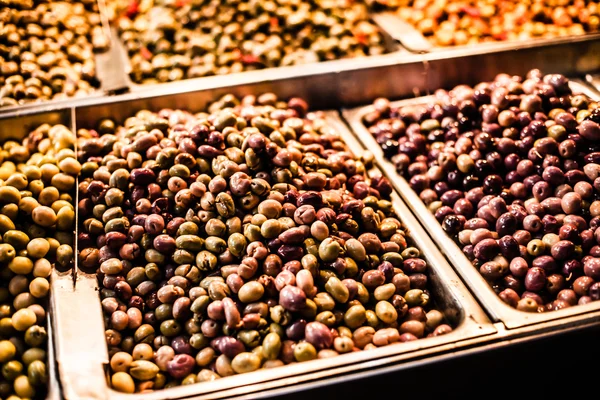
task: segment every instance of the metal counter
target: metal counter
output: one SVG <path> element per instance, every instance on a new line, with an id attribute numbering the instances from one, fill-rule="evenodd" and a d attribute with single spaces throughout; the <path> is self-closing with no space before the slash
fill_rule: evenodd
<path id="1" fill-rule="evenodd" d="M 594 302 L 545 313 L 529 313 L 517 310 L 504 303 L 496 294 L 487 282 L 464 254 L 459 246 L 443 230 L 440 224 L 422 201 L 419 196 L 410 186 L 405 178 L 396 172 L 394 165 L 385 157 L 381 148 L 363 123 L 363 119 L 366 114 L 374 110 L 373 106 L 367 106 L 343 111 L 343 115 L 361 142 L 374 153 L 377 162 L 382 169 L 422 224 L 426 226 L 430 235 L 490 315 L 494 321 L 500 321 L 509 329 L 519 328 L 535 324 L 545 323 L 567 317 L 579 316 L 571 320 L 573 324 L 596 320 L 599 314 L 594 312 L 600 310 L 600 302 Z M 397 101 L 392 103 L 393 107 L 421 105 L 434 101 L 432 95 L 413 99 Z M 571 87 L 574 92 L 585 94 L 594 99 L 600 99 L 599 94 L 580 83 L 571 82 Z M 564 326 L 569 326 L 565 320 Z"/>

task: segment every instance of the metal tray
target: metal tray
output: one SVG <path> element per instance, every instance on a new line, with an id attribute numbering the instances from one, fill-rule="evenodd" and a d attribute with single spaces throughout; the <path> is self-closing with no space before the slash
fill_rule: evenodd
<path id="1" fill-rule="evenodd" d="M 327 65 L 327 69 L 332 71 L 344 69 L 343 65 L 347 63 L 359 63 L 365 59 L 372 59 L 377 60 L 381 58 L 385 59 L 392 55 L 410 55 L 411 53 L 398 42 L 397 36 L 388 31 L 375 20 L 371 20 L 378 26 L 383 37 L 386 51 L 384 55 L 379 55 L 356 58 L 347 58 L 285 67 L 273 67 L 250 71 L 245 71 L 219 76 L 212 76 L 184 79 L 173 82 L 146 84 L 136 83 L 132 81 L 129 75 L 132 69 L 130 58 L 121 39 L 117 29 L 113 27 L 111 31 L 112 35 L 112 45 L 116 48 L 112 63 L 109 67 L 113 75 L 118 76 L 120 81 L 128 84 L 129 89 L 133 92 L 150 90 L 158 86 L 172 85 L 176 83 L 185 82 L 189 85 L 196 86 L 196 82 L 208 79 L 223 78 L 240 75 L 252 74 L 258 77 L 262 75 L 269 76 L 274 70 L 285 69 L 291 69 L 292 74 L 311 67 L 317 64 L 323 64 Z M 108 13 L 103 7 L 105 15 Z"/>
<path id="2" fill-rule="evenodd" d="M 401 43 L 406 49 L 415 53 L 434 52 L 440 52 L 471 49 L 483 49 L 489 51 L 493 51 L 504 48 L 509 47 L 517 48 L 521 46 L 543 46 L 554 43 L 557 40 L 565 40 L 569 42 L 576 40 L 583 42 L 597 40 L 600 36 L 600 32 L 588 33 L 581 35 L 574 35 L 551 38 L 535 38 L 486 42 L 463 45 L 445 46 L 438 46 L 434 44 L 424 35 L 411 24 L 403 19 L 395 12 L 382 12 L 374 15 L 374 20 L 393 37 Z"/>
<path id="3" fill-rule="evenodd" d="M 363 123 L 363 119 L 366 114 L 374 110 L 373 105 L 348 110 L 344 110 L 343 115 L 362 144 L 374 153 L 376 161 L 423 225 L 427 227 L 427 231 L 466 283 L 467 287 L 471 289 L 493 320 L 502 322 L 508 329 L 512 329 L 556 320 L 567 317 L 578 316 L 574 321 L 580 322 L 598 319 L 598 313 L 590 313 L 600 310 L 600 302 L 594 302 L 545 313 L 529 313 L 517 310 L 509 306 L 502 301 L 464 254 L 461 249 L 443 230 L 440 224 L 408 183 L 404 177 L 397 173 L 393 164 L 385 158 L 382 150 Z M 392 103 L 393 107 L 409 106 L 426 104 L 435 99 L 431 95 L 412 99 L 396 101 Z M 594 99 L 600 98 L 597 93 L 581 83 L 572 81 L 570 85 L 572 90 L 577 93 L 582 93 Z"/>
<path id="4" fill-rule="evenodd" d="M 357 95 L 352 89 L 365 77 L 376 87 L 366 89 L 367 94 L 379 89 L 377 96 L 393 97 L 389 93 L 403 96 L 414 95 L 415 90 L 422 90 L 426 93 L 440 86 L 433 80 L 436 76 L 435 70 L 447 75 L 444 79 L 450 81 L 454 73 L 459 75 L 453 82 L 463 82 L 468 75 L 464 75 L 464 62 L 484 67 L 474 72 L 483 80 L 482 73 L 495 74 L 502 72 L 523 74 L 533 67 L 533 59 L 539 68 L 569 75 L 583 74 L 600 69 L 600 33 L 570 37 L 486 43 L 470 46 L 458 46 L 445 48 L 435 47 L 413 27 L 396 16 L 388 13 L 372 13 L 372 19 L 382 32 L 389 53 L 383 55 L 327 61 L 310 64 L 248 71 L 221 76 L 214 76 L 186 79 L 180 81 L 154 84 L 134 84 L 129 77 L 131 67 L 129 57 L 116 30 L 112 30 L 112 44 L 115 50 L 109 66 L 111 74 L 127 85 L 132 92 L 154 91 L 158 86 L 173 91 L 185 86 L 196 90 L 227 85 L 230 80 L 254 82 L 329 74 L 336 76 L 328 81 L 329 86 L 338 86 L 342 101 L 345 90 L 352 90 L 349 97 L 355 102 Z M 389 69 L 399 70 L 398 76 L 406 77 L 404 81 L 379 83 L 375 81 L 383 75 L 396 74 Z M 371 75 L 371 68 L 378 69 L 377 73 Z M 366 90 L 361 86 L 358 91 Z"/>
<path id="5" fill-rule="evenodd" d="M 70 285 L 64 280 L 53 280 L 55 327 L 55 335 L 60 376 L 65 398 L 139 398 L 150 399 L 181 398 L 199 394 L 211 398 L 250 393 L 293 383 L 318 379 L 351 371 L 372 369 L 382 365 L 434 355 L 439 347 L 456 349 L 480 339 L 491 337 L 497 330 L 438 250 L 398 195 L 394 193 L 392 198 L 394 206 L 404 225 L 408 227 L 414 242 L 423 252 L 423 256 L 430 266 L 430 278 L 433 297 L 455 329 L 447 335 L 422 339 L 417 341 L 325 359 L 229 377 L 217 381 L 166 389 L 142 395 L 129 395 L 116 392 L 108 387 L 105 372 L 109 359 L 104 337 L 104 324 L 98 291 L 98 283 L 95 274 L 88 274 L 75 267 L 75 285 Z M 98 106 L 75 108 L 76 127 L 93 127 L 102 118 L 109 117 L 121 120 L 143 108 L 184 107 L 193 111 L 202 108 L 215 98 L 212 91 L 193 93 L 187 96 L 175 95 L 134 100 L 125 102 L 114 101 Z M 337 112 L 326 112 L 328 121 L 342 136 L 354 153 L 361 154 L 365 150 L 349 131 Z M 249 88 L 239 88 L 245 92 Z"/>
<path id="6" fill-rule="evenodd" d="M 98 12 L 100 15 L 102 29 L 109 39 L 110 45 L 109 49 L 103 53 L 94 53 L 94 57 L 96 65 L 96 73 L 97 77 L 100 82 L 100 86 L 94 91 L 82 97 L 72 97 L 63 99 L 34 102 L 14 106 L 0 107 L 0 115 L 14 113 L 23 110 L 56 109 L 67 108 L 72 102 L 76 103 L 89 98 L 102 98 L 106 94 L 110 94 L 123 88 L 118 77 L 114 75 L 112 65 L 115 51 L 113 46 L 114 38 L 111 33 L 108 19 L 105 10 L 105 0 L 96 0 L 98 7 Z"/>
<path id="7" fill-rule="evenodd" d="M 48 337 L 47 348 L 47 359 L 46 364 L 48 368 L 48 382 L 45 400 L 57 400 L 62 398 L 61 390 L 57 373 L 57 368 L 54 329 L 55 323 L 55 315 L 52 304 L 57 296 L 54 290 L 55 285 L 61 281 L 73 282 L 73 272 L 71 269 L 61 272 L 54 270 L 49 280 L 52 288 L 50 292 L 46 308 L 47 318 L 46 329 Z M 69 128 L 72 128 L 72 112 L 68 109 L 58 111 L 48 112 L 3 120 L 0 116 L 0 143 L 9 140 L 20 140 L 27 136 L 31 130 L 44 123 L 55 124 L 63 124 Z"/>
<path id="8" fill-rule="evenodd" d="M 190 79 L 169 83 L 151 85 L 129 93 L 121 93 L 127 91 L 123 70 L 114 66 L 120 63 L 119 56 L 112 57 L 109 66 L 113 68 L 107 75 L 116 78 L 111 93 L 117 94 L 118 102 L 142 99 L 149 104 L 152 97 L 186 93 L 204 103 L 206 101 L 193 94 L 202 91 L 210 91 L 216 95 L 230 92 L 244 94 L 254 90 L 279 92 L 283 97 L 300 96 L 304 98 L 317 109 L 326 109 L 364 105 L 378 97 L 397 98 L 421 96 L 432 92 L 441 87 L 451 87 L 461 83 L 475 83 L 491 79 L 498 73 L 525 75 L 532 67 L 572 76 L 579 76 L 600 71 L 600 37 L 589 38 L 577 37 L 572 39 L 564 38 L 545 41 L 543 45 L 528 43 L 500 43 L 493 51 L 476 47 L 418 54 L 400 51 L 379 56 L 329 61 L 311 64 L 243 72 L 235 74 Z M 15 116 L 72 107 L 104 104 L 113 99 L 103 95 L 30 104 L 26 106 L 0 109 L 0 115 Z M 113 33 L 111 50 L 118 53 L 118 40 Z"/>

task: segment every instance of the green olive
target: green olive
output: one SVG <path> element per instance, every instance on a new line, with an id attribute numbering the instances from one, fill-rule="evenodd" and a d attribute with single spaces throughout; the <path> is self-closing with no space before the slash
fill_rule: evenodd
<path id="1" fill-rule="evenodd" d="M 8 263 L 14 259 L 16 255 L 16 251 L 15 251 L 14 247 L 7 243 L 1 243 L 0 246 L 0 263 Z"/>
<path id="2" fill-rule="evenodd" d="M 247 243 L 246 238 L 240 233 L 232 233 L 229 237 L 227 243 L 229 250 L 233 255 L 237 257 L 241 257 L 244 253 L 246 249 Z"/>
<path id="3" fill-rule="evenodd" d="M 365 323 L 366 319 L 366 311 L 363 305 L 355 305 L 347 309 L 344 315 L 344 322 L 349 328 L 353 329 L 357 328 Z"/>
<path id="4" fill-rule="evenodd" d="M 4 340 L 0 341 L 0 362 L 4 363 L 9 361 L 13 359 L 16 354 L 16 348 L 13 343 L 7 340 Z"/>
<path id="5" fill-rule="evenodd" d="M 349 298 L 349 291 L 347 287 L 336 277 L 331 276 L 327 281 L 325 285 L 326 290 L 337 302 L 342 303 L 346 303 Z"/>
<path id="6" fill-rule="evenodd" d="M 2 367 L 1 371 L 4 378 L 9 381 L 14 381 L 18 376 L 22 374 L 23 369 L 23 365 L 21 362 L 14 360 L 5 363 Z M 35 361 L 38 362 L 40 361 Z"/>
<path id="7" fill-rule="evenodd" d="M 42 238 L 35 238 L 30 241 L 27 245 L 27 251 L 29 256 L 36 258 L 44 258 L 50 249 L 50 244 L 46 239 Z"/>
<path id="8" fill-rule="evenodd" d="M 192 252 L 199 252 L 204 248 L 205 242 L 202 238 L 199 237 L 194 234 L 186 234 L 180 236 L 176 238 L 176 244 L 177 248 L 186 250 Z"/>
<path id="9" fill-rule="evenodd" d="M 404 297 L 409 307 L 424 306 L 428 304 L 429 300 L 429 296 L 420 289 L 412 289 L 407 291 Z"/>
<path id="10" fill-rule="evenodd" d="M 262 284 L 256 281 L 251 281 L 244 284 L 240 289 L 238 293 L 238 297 L 242 303 L 252 303 L 258 301 L 263 296 L 264 292 L 264 288 Z"/>
<path id="11" fill-rule="evenodd" d="M 541 240 L 537 239 L 532 239 L 527 245 L 527 252 L 532 256 L 536 257 L 542 255 L 545 251 L 546 247 L 545 243 Z"/>
<path id="12" fill-rule="evenodd" d="M 133 394 L 135 390 L 135 384 L 133 380 L 131 375 L 125 372 L 117 372 L 111 376 L 111 384 L 114 389 L 120 392 Z"/>
<path id="13" fill-rule="evenodd" d="M 341 247 L 339 243 L 335 240 L 331 238 L 327 238 L 320 243 L 318 250 L 318 254 L 322 261 L 327 262 L 332 262 L 336 260 L 342 251 Z"/>
<path id="14" fill-rule="evenodd" d="M 152 362 L 145 360 L 135 360 L 130 365 L 129 373 L 133 378 L 141 380 L 149 380 L 154 378 L 159 371 L 158 366 Z"/>
<path id="15" fill-rule="evenodd" d="M 14 384 L 14 390 L 17 395 L 22 398 L 33 398 L 36 392 L 35 389 L 30 382 L 27 376 L 21 375 L 15 379 Z"/>
<path id="16" fill-rule="evenodd" d="M 4 234 L 6 232 L 10 230 L 14 230 L 15 226 L 11 219 L 7 216 L 3 214 L 0 214 L 0 234 Z"/>
<path id="17" fill-rule="evenodd" d="M 379 301 L 383 300 L 387 300 L 393 296 L 395 294 L 396 290 L 396 286 L 392 283 L 388 283 L 378 287 L 375 289 L 374 294 L 375 299 Z"/>
<path id="18" fill-rule="evenodd" d="M 315 348 L 311 343 L 307 342 L 299 342 L 294 348 L 294 358 L 299 362 L 308 361 L 313 360 L 317 358 L 317 352 Z"/>
<path id="19" fill-rule="evenodd" d="M 231 368 L 237 373 L 242 373 L 251 372 L 257 370 L 260 366 L 261 362 L 259 356 L 254 353 L 242 352 L 235 356 L 231 362 Z"/>
<path id="20" fill-rule="evenodd" d="M 29 380 L 33 385 L 38 386 L 45 384 L 47 381 L 47 375 L 46 364 L 41 361 L 37 360 L 28 365 L 27 371 L 27 375 Z"/>
<path id="21" fill-rule="evenodd" d="M 275 333 L 269 333 L 264 337 L 262 344 L 262 352 L 265 359 L 270 360 L 275 360 L 278 356 L 282 347 L 281 336 Z"/>
<path id="22" fill-rule="evenodd" d="M 3 241 L 13 246 L 16 250 L 25 249 L 28 243 L 29 243 L 30 239 L 28 235 L 20 231 L 16 230 L 10 230 L 5 232 L 3 236 Z"/>
<path id="23" fill-rule="evenodd" d="M 398 314 L 396 310 L 391 303 L 383 300 L 377 303 L 375 307 L 375 311 L 378 318 L 382 321 L 387 324 L 391 324 L 397 320 Z"/>
<path id="24" fill-rule="evenodd" d="M 19 189 L 16 188 L 12 186 L 4 186 L 0 187 L 0 198 L 2 203 L 11 203 L 18 204 L 21 199 L 21 195 L 20 194 Z"/>
<path id="25" fill-rule="evenodd" d="M 48 337 L 45 328 L 38 325 L 33 325 L 28 328 L 25 333 L 24 340 L 25 338 L 25 343 L 32 347 L 39 347 L 46 343 Z"/>

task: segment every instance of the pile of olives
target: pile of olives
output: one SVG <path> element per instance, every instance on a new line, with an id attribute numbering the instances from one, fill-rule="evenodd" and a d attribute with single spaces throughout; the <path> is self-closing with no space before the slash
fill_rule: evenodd
<path id="1" fill-rule="evenodd" d="M 130 77 L 135 83 L 157 83 L 273 67 L 295 65 L 337 59 L 381 54 L 386 51 L 382 34 L 369 18 L 368 8 L 362 1 L 350 2 L 346 0 L 285 0 L 249 1 L 235 0 L 219 1 L 215 0 L 184 2 L 169 0 L 163 0 L 127 8 L 117 22 L 121 38 L 130 57 L 131 68 Z"/>
<path id="2" fill-rule="evenodd" d="M 393 108 L 387 99 L 378 99 L 364 121 L 384 152 L 436 217 L 446 232 L 451 235 L 504 302 L 522 311 L 545 312 L 600 300 L 600 105 L 584 95 L 572 93 L 567 77 L 556 74 L 543 75 L 539 70 L 532 70 L 524 77 L 500 74 L 491 82 L 483 82 L 471 87 L 462 84 L 450 91 L 438 90 L 429 104 Z"/>
<path id="3" fill-rule="evenodd" d="M 310 112 L 302 99 L 279 100 L 274 94 L 237 98 L 228 94 L 210 106 L 209 111 L 194 114 L 181 110 L 140 111 L 123 122 L 104 119 L 95 129 L 79 129 L 78 136 L 82 176 L 79 186 L 79 267 L 97 272 L 110 358 L 110 385 L 127 394 L 207 381 L 238 374 L 445 334 L 452 330 L 429 296 L 428 266 L 395 213 L 390 198 L 393 189 L 387 179 L 376 173 L 369 177 L 373 155 L 354 156 L 321 112 Z"/>
<path id="4" fill-rule="evenodd" d="M 65 126 L 44 124 L 35 129 L 23 141 L 7 140 L 0 149 L 0 365 L 0 397 L 13 400 L 21 398 L 43 398 L 46 392 L 48 371 L 46 363 L 47 335 L 46 327 L 50 277 L 53 267 L 67 269 L 72 266 L 75 217 L 74 201 L 75 179 L 81 168 L 74 151 L 75 135 Z"/>

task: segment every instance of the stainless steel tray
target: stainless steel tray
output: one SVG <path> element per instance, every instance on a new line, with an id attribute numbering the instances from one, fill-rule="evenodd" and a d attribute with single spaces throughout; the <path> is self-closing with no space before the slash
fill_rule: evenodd
<path id="1" fill-rule="evenodd" d="M 493 320 L 502 322 L 508 329 L 512 329 L 557 320 L 578 315 L 573 321 L 580 323 L 585 321 L 598 320 L 598 313 L 592 313 L 600 310 L 600 302 L 596 302 L 567 308 L 561 310 L 543 313 L 530 313 L 519 311 L 505 304 L 497 295 L 464 254 L 460 248 L 443 230 L 440 224 L 408 183 L 404 177 L 397 173 L 393 164 L 385 158 L 382 150 L 363 123 L 363 119 L 366 114 L 374 110 L 372 105 L 348 110 L 343 110 L 343 115 L 356 135 L 366 148 L 372 151 L 378 164 L 392 182 L 395 187 L 423 225 L 427 227 L 427 231 L 466 283 L 467 287 L 471 289 Z M 392 106 L 396 107 L 426 104 L 435 99 L 431 96 L 417 98 L 393 102 Z M 572 81 L 570 86 L 574 92 L 585 94 L 594 99 L 600 98 L 597 93 L 581 83 Z"/>
<path id="2" fill-rule="evenodd" d="M 397 13 L 393 12 L 382 12 L 374 15 L 374 20 L 393 37 L 401 43 L 407 49 L 415 53 L 434 52 L 460 51 L 472 49 L 481 49 L 487 51 L 496 51 L 507 47 L 518 48 L 522 46 L 543 46 L 554 43 L 557 40 L 563 40 L 568 42 L 579 41 L 583 42 L 597 40 L 600 36 L 600 32 L 588 33 L 581 35 L 574 35 L 551 38 L 532 38 L 521 40 L 511 40 L 484 42 L 464 45 L 442 46 L 438 46 L 433 43 L 411 24 L 403 19 Z"/>
<path id="3" fill-rule="evenodd" d="M 100 86 L 94 91 L 82 97 L 73 97 L 56 100 L 49 100 L 38 102 L 33 102 L 14 106 L 0 107 L 0 115 L 14 113 L 23 110 L 59 109 L 69 107 L 70 104 L 77 103 L 89 98 L 101 98 L 108 94 L 121 89 L 123 85 L 120 84 L 119 76 L 114 75 L 112 66 L 115 50 L 112 44 L 114 40 L 110 30 L 109 22 L 106 16 L 105 7 L 105 0 L 96 0 L 101 20 L 101 25 L 105 35 L 109 38 L 111 45 L 107 51 L 103 53 L 94 53 L 94 57 L 96 65 L 96 73 L 97 77 L 100 82 Z"/>
<path id="4" fill-rule="evenodd" d="M 61 390 L 57 373 L 57 366 L 54 331 L 55 321 L 55 316 L 52 305 L 55 297 L 54 286 L 59 280 L 73 281 L 73 271 L 69 270 L 62 272 L 54 270 L 50 279 L 52 289 L 50 292 L 46 309 L 47 315 L 46 331 L 48 335 L 47 350 L 47 359 L 46 363 L 48 370 L 48 382 L 47 387 L 46 400 L 57 400 L 62 398 Z M 63 124 L 72 129 L 72 110 L 66 109 L 57 111 L 43 113 L 8 119 L 2 119 L 0 116 L 0 143 L 9 140 L 20 140 L 27 136 L 31 130 L 44 123 L 55 124 Z"/>
<path id="5" fill-rule="evenodd" d="M 59 372 L 65 398 L 136 398 L 151 399 L 180 398 L 196 395 L 211 398 L 250 393 L 289 384 L 332 376 L 351 371 L 372 369 L 382 365 L 434 355 L 439 347 L 456 349 L 483 338 L 491 338 L 498 330 L 490 321 L 397 194 L 393 194 L 392 199 L 396 210 L 404 224 L 408 227 L 416 246 L 423 250 L 423 255 L 430 266 L 430 277 L 433 297 L 456 328 L 449 334 L 382 348 L 268 370 L 261 370 L 251 373 L 220 379 L 216 381 L 162 390 L 146 394 L 127 395 L 114 391 L 108 387 L 104 369 L 109 360 L 104 337 L 104 329 L 96 275 L 75 269 L 75 285 L 69 285 L 65 280 L 53 280 L 55 327 L 55 334 Z M 194 110 L 200 109 L 215 98 L 212 91 L 192 93 L 188 96 L 175 95 L 118 102 L 116 97 L 108 104 L 75 108 L 75 123 L 77 127 L 92 127 L 102 118 L 109 117 L 121 120 L 142 108 L 182 107 Z M 329 122 L 341 135 L 355 153 L 360 154 L 365 151 L 340 118 L 336 111 L 326 113 Z"/>
<path id="6" fill-rule="evenodd" d="M 376 97 L 404 97 L 418 94 L 426 94 L 438 88 L 441 82 L 458 84 L 470 78 L 479 81 L 490 78 L 501 72 L 523 75 L 533 67 L 570 75 L 580 75 L 600 69 L 600 33 L 581 36 L 508 42 L 485 43 L 478 45 L 443 48 L 431 47 L 426 39 L 410 25 L 397 18 L 390 19 L 384 14 L 373 13 L 373 20 L 381 28 L 390 52 L 384 55 L 319 62 L 312 64 L 248 71 L 226 75 L 186 79 L 180 81 L 155 84 L 138 84 L 131 81 L 127 73 L 131 70 L 129 58 L 115 29 L 112 34 L 114 48 L 118 55 L 112 58 L 112 75 L 119 76 L 120 81 L 127 82 L 132 92 L 147 93 L 162 91 L 198 90 L 217 87 L 230 86 L 243 81 L 251 83 L 300 78 L 315 79 L 319 81 L 321 77 L 327 76 L 325 89 L 330 93 L 337 92 L 338 102 L 346 106 L 357 105 Z M 381 80 L 381 76 L 402 76 L 397 80 Z M 465 62 L 480 67 L 476 69 L 464 68 Z M 365 81 L 370 83 L 369 88 L 362 85 Z"/>

